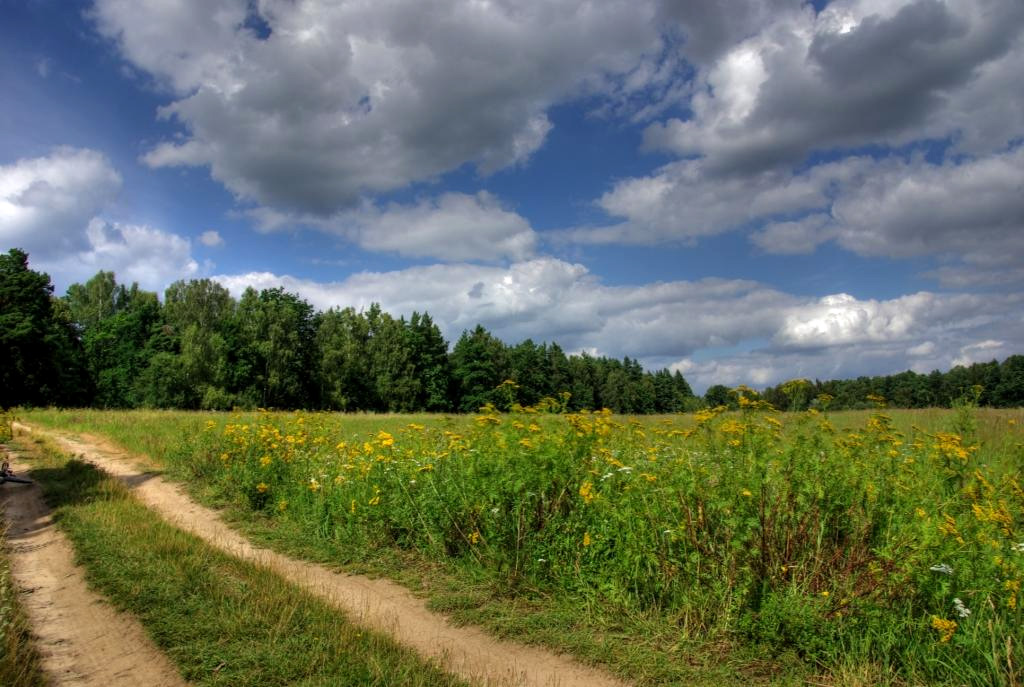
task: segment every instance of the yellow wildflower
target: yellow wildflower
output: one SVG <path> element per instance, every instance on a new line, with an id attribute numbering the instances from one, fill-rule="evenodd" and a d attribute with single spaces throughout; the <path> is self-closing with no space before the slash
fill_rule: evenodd
<path id="1" fill-rule="evenodd" d="M 591 544 L 591 537 L 589 533 L 590 532 L 585 532 L 583 539 L 583 546 L 588 548 Z"/>
<path id="2" fill-rule="evenodd" d="M 584 501 L 584 503 L 590 503 L 594 499 L 594 495 L 592 492 L 593 485 L 590 481 L 586 481 L 579 487 L 579 493 L 581 497 Z"/>
<path id="3" fill-rule="evenodd" d="M 1004 589 L 1009 593 L 1006 602 L 1008 608 L 1012 609 L 1016 609 L 1017 605 L 1017 594 L 1019 593 L 1021 586 L 1021 582 L 1018 580 L 1006 580 L 1004 583 Z"/>
<path id="4" fill-rule="evenodd" d="M 940 637 L 940 643 L 948 643 L 952 638 L 957 628 L 957 623 L 953 620 L 947 620 L 936 616 L 932 616 L 931 627 L 939 633 Z"/>
<path id="5" fill-rule="evenodd" d="M 267 484 L 262 482 L 261 482 L 256 486 L 256 490 L 260 493 L 266 493 L 269 488 Z"/>

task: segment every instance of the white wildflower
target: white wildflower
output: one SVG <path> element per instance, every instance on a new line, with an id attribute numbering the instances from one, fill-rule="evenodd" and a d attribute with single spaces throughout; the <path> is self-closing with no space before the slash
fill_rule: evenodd
<path id="1" fill-rule="evenodd" d="M 1024 541 L 1011 545 L 1011 549 L 1019 553 L 1024 553 Z"/>
<path id="2" fill-rule="evenodd" d="M 942 564 L 938 564 L 930 566 L 930 571 L 937 572 L 948 575 L 952 575 L 954 571 L 952 567 L 947 564 L 943 563 Z"/>
<path id="3" fill-rule="evenodd" d="M 967 618 L 971 613 L 970 609 L 965 606 L 960 598 L 954 598 L 953 601 L 954 610 L 959 618 Z"/>

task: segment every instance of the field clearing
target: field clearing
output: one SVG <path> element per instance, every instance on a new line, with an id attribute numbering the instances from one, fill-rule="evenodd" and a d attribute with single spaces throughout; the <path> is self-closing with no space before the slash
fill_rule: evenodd
<path id="1" fill-rule="evenodd" d="M 468 417 L 258 413 L 234 415 L 167 412 L 32 411 L 24 420 L 109 437 L 130 450 L 150 455 L 213 503 L 229 506 L 237 523 L 251 535 L 308 558 L 387 575 L 429 595 L 435 607 L 504 635 L 551 645 L 597 661 L 640 683 L 798 682 L 810 676 L 840 683 L 1014 684 L 1022 682 L 1020 583 L 1024 573 L 1024 494 L 1021 489 L 1022 410 L 894 411 L 776 414 L 752 400 L 740 411 L 631 419 L 604 414 L 482 414 Z"/>

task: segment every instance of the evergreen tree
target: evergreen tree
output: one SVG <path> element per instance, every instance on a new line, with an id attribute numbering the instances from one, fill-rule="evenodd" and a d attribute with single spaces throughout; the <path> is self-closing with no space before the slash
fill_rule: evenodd
<path id="1" fill-rule="evenodd" d="M 482 326 L 478 324 L 472 332 L 464 332 L 454 347 L 451 356 L 452 377 L 456 388 L 457 400 L 453 405 L 463 412 L 474 412 L 487 403 L 500 403 L 501 399 L 494 394 L 494 390 L 508 377 L 507 353 L 505 345 Z"/>

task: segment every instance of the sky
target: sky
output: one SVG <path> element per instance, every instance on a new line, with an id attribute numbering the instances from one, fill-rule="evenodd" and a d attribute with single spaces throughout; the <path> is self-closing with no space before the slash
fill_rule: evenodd
<path id="1" fill-rule="evenodd" d="M 636 358 L 649 368 L 679 370 L 699 393 L 713 383 L 760 388 L 796 377 L 825 379 L 941 369 L 1024 353 L 1024 7 L 1021 0 L 858 0 L 805 3 L 781 0 L 27 0 L 0 0 L 0 250 L 24 249 L 33 269 L 49 273 L 58 294 L 102 270 L 159 293 L 176 279 L 212 278 L 238 295 L 246 288 L 284 287 L 320 309 L 378 304 L 396 316 L 428 311 L 451 343 L 479 323 L 507 342 L 557 342 L 567 351 Z"/>

